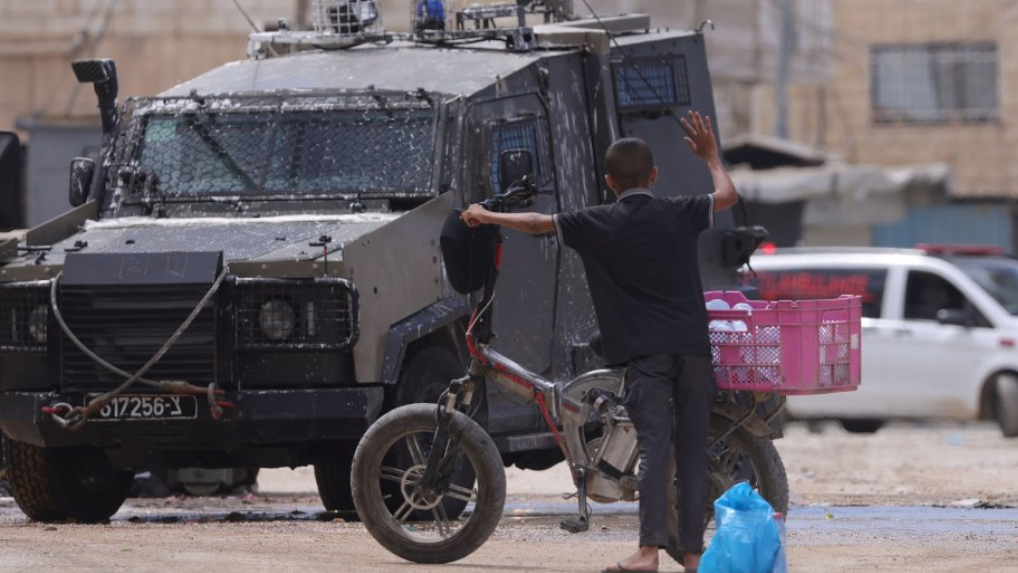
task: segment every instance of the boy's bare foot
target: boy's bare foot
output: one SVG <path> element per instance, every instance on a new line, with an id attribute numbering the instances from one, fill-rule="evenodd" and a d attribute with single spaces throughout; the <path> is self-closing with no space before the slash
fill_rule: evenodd
<path id="1" fill-rule="evenodd" d="M 701 557 L 701 553 L 683 553 L 683 563 L 684 571 L 693 572 L 697 571 Z"/>
<path id="2" fill-rule="evenodd" d="M 641 546 L 638 551 L 621 561 L 604 569 L 603 573 L 619 571 L 635 571 L 656 572 L 658 569 L 658 560 L 659 548 Z"/>

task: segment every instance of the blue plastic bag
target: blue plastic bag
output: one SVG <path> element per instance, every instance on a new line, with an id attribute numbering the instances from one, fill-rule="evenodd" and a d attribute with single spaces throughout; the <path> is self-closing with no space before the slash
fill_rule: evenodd
<path id="1" fill-rule="evenodd" d="M 714 502 L 717 530 L 701 559 L 699 573 L 773 573 L 781 546 L 780 534 L 772 506 L 746 482 L 740 482 L 728 490 Z"/>

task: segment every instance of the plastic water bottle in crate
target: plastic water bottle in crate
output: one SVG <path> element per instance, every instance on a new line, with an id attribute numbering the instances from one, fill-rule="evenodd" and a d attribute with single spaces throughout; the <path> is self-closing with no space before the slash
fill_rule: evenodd
<path id="1" fill-rule="evenodd" d="M 721 390 L 772 392 L 784 394 L 814 394 L 855 390 L 860 383 L 861 317 L 861 297 L 845 295 L 836 299 L 765 301 L 748 300 L 738 291 L 710 291 L 705 294 L 709 323 L 713 365 L 717 386 Z"/>

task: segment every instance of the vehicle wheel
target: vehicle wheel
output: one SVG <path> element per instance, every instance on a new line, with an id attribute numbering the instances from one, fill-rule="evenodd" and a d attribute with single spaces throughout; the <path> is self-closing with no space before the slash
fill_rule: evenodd
<path id="1" fill-rule="evenodd" d="M 404 363 L 399 379 L 398 405 L 403 405 L 420 403 L 434 406 L 448 387 L 450 381 L 463 376 L 466 368 L 452 351 L 440 346 L 431 345 L 418 348 Z M 464 465 L 452 478 L 453 483 L 462 487 L 469 487 L 476 479 L 469 465 Z M 467 503 L 456 499 L 448 499 L 443 504 L 449 517 L 454 519 L 460 516 L 466 507 Z M 406 451 L 399 451 L 393 455 L 402 456 L 397 463 L 404 466 L 409 466 L 411 462 Z M 432 520 L 432 515 L 428 512 L 416 511 L 412 517 L 416 520 Z"/>
<path id="2" fill-rule="evenodd" d="M 787 476 L 779 454 L 770 438 L 758 438 L 744 428 L 739 428 L 708 451 L 708 494 L 705 524 L 713 518 L 714 503 L 721 495 L 738 482 L 746 481 L 771 505 L 776 512 L 787 513 L 789 501 Z M 730 428 L 731 422 L 727 419 L 713 415 L 708 432 L 708 444 Z M 678 537 L 677 526 L 671 530 L 667 553 L 674 559 L 682 564 L 682 556 L 678 549 Z M 670 523 L 678 525 L 678 514 L 677 497 L 680 491 L 677 485 L 673 490 L 675 497 L 670 499 Z"/>
<path id="3" fill-rule="evenodd" d="M 399 376 L 398 385 L 397 405 L 420 403 L 436 404 L 439 398 L 448 386 L 450 381 L 464 375 L 466 368 L 452 351 L 440 346 L 430 345 L 414 351 L 405 361 Z"/>
<path id="4" fill-rule="evenodd" d="M 1018 377 L 1010 374 L 1002 374 L 997 377 L 995 385 L 995 392 L 993 404 L 994 415 L 1005 437 L 1018 437 Z"/>
<path id="5" fill-rule="evenodd" d="M 5 438 L 3 442 L 3 456 L 8 465 L 8 480 L 12 495 L 20 508 L 30 519 L 43 522 L 59 521 L 68 518 L 67 513 L 59 504 L 52 490 L 49 477 L 51 473 L 44 448 Z"/>
<path id="6" fill-rule="evenodd" d="M 8 439 L 4 441 L 5 457 L 10 463 L 9 476 L 12 493 L 24 513 L 33 520 L 48 522 L 70 518 L 83 523 L 93 523 L 108 520 L 122 505 L 133 482 L 133 472 L 114 469 L 100 450 L 91 447 L 45 448 Z"/>
<path id="7" fill-rule="evenodd" d="M 320 497 L 325 508 L 330 511 L 343 512 L 353 512 L 355 508 L 351 488 L 351 470 L 354 444 L 341 444 L 329 450 L 328 459 L 314 464 L 315 477 Z"/>
<path id="8" fill-rule="evenodd" d="M 472 553 L 488 539 L 502 516 L 506 493 L 505 476 L 499 453 L 487 433 L 475 422 L 462 413 L 455 413 L 447 426 L 456 452 L 456 466 L 469 465 L 477 479 L 467 486 L 451 483 L 436 492 L 417 492 L 414 487 L 431 454 L 428 444 L 437 427 L 436 405 L 414 404 L 399 407 L 378 419 L 366 432 L 354 452 L 352 476 L 353 496 L 358 515 L 373 538 L 395 555 L 416 563 L 446 563 L 458 560 Z M 443 501 L 450 498 L 475 505 L 464 520 L 453 517 L 445 511 Z M 410 523 L 415 510 L 430 513 L 433 521 Z M 393 509 L 387 498 L 396 499 L 397 507 Z"/>
<path id="9" fill-rule="evenodd" d="M 845 430 L 850 433 L 867 434 L 875 433 L 884 426 L 884 420 L 868 419 L 840 419 L 839 421 Z"/>

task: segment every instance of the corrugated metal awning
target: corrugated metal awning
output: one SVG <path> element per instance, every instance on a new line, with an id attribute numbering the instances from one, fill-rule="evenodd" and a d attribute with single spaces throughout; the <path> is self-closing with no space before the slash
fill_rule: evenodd
<path id="1" fill-rule="evenodd" d="M 830 164 L 817 167 L 791 168 L 781 168 L 765 170 L 734 169 L 730 175 L 744 200 L 766 203 L 778 203 L 816 199 L 862 200 L 875 196 L 900 195 L 934 197 L 947 197 L 953 192 L 952 171 L 946 162 L 906 166 L 890 167 L 871 165 Z"/>

